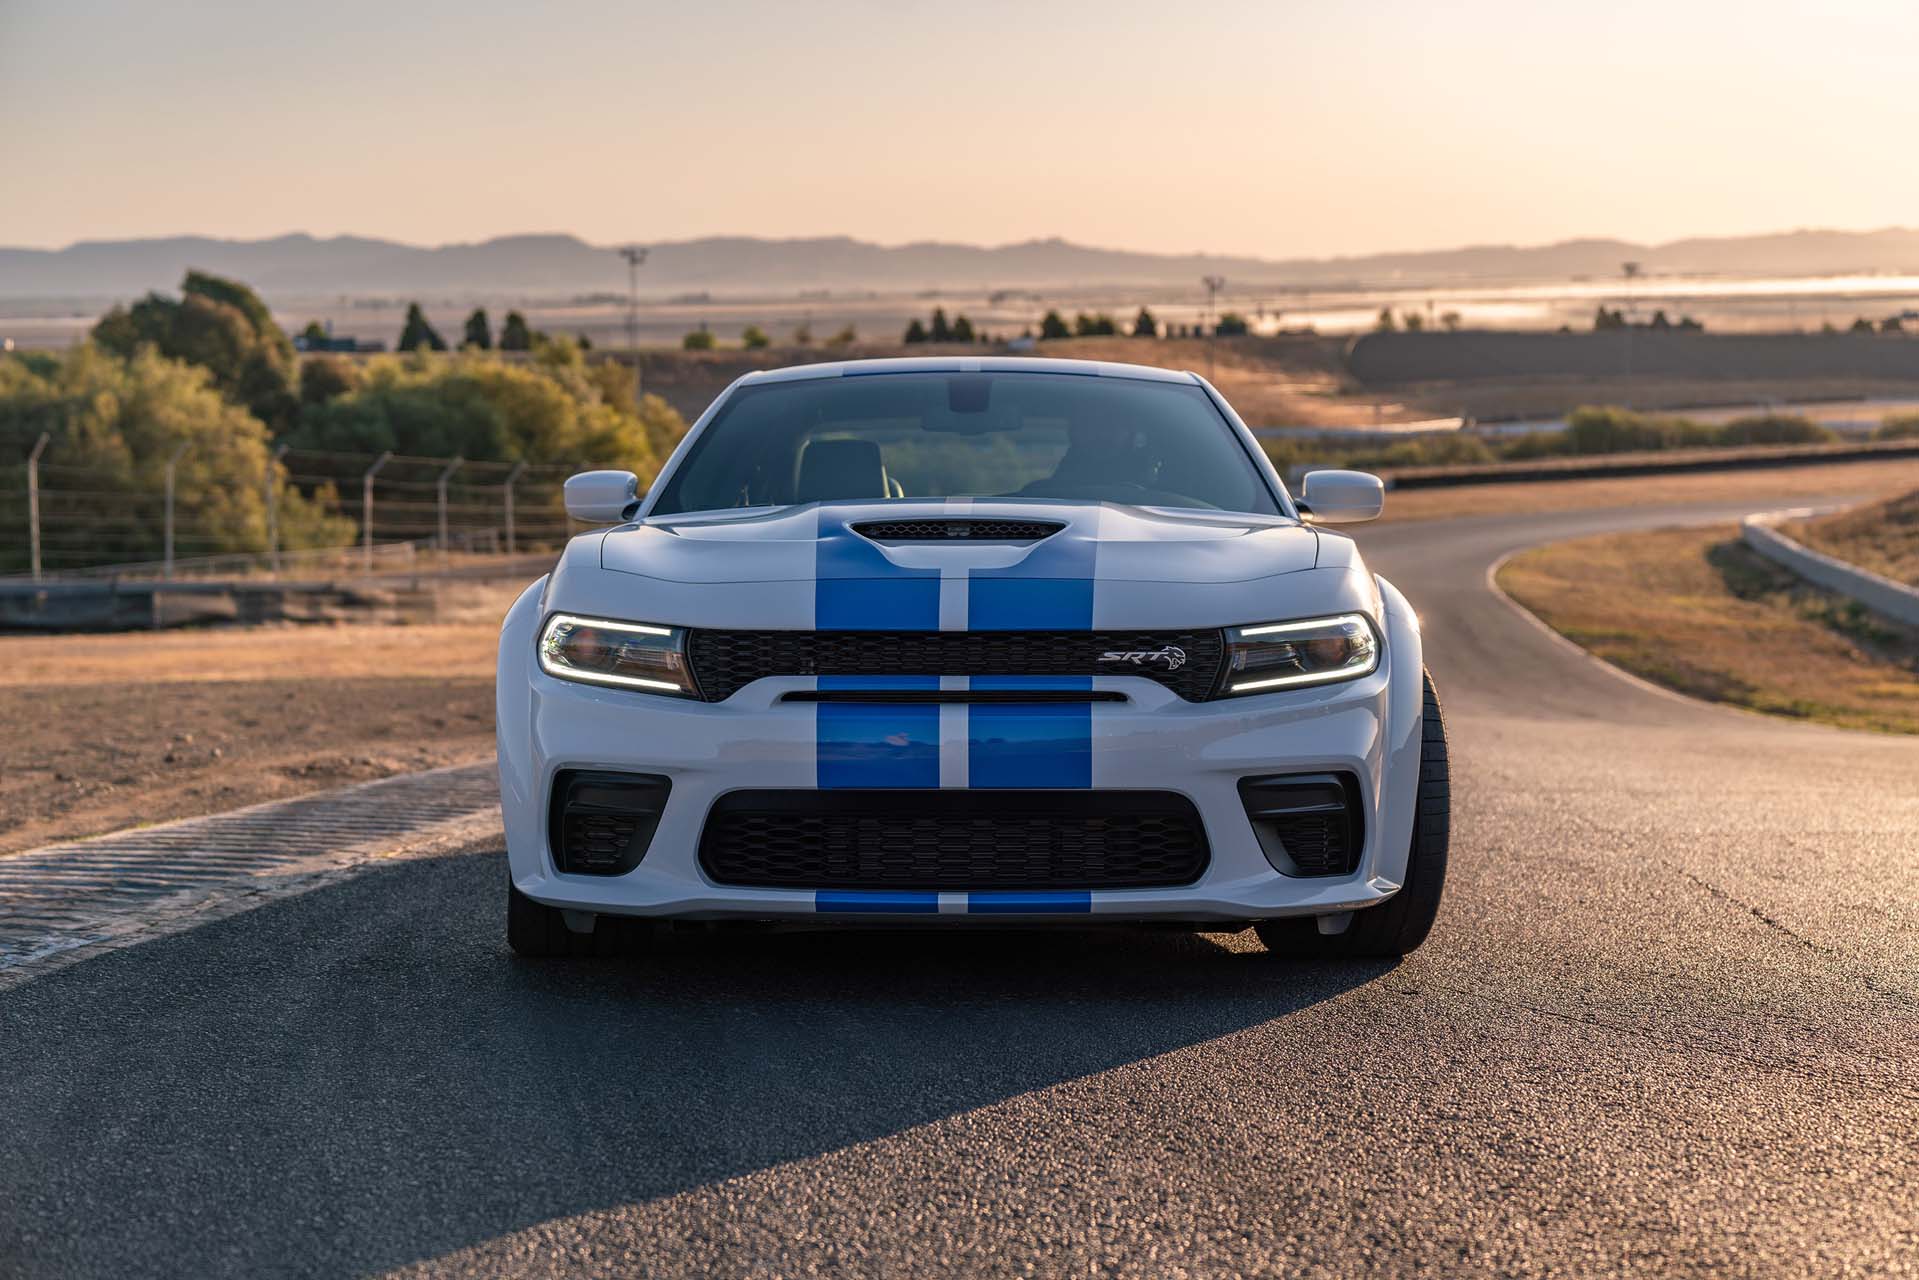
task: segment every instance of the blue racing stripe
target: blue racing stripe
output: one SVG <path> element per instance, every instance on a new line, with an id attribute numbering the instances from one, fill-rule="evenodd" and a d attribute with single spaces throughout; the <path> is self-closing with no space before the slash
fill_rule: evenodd
<path id="1" fill-rule="evenodd" d="M 1002 892 L 972 892 L 967 895 L 967 911 L 973 914 L 1068 914 L 1091 913 L 1091 891 L 1006 891 Z"/>
<path id="2" fill-rule="evenodd" d="M 1074 704 L 980 704 L 968 708 L 968 786 L 972 788 L 1087 788 L 1091 786 L 1091 703 Z M 975 690 L 1038 689 L 1091 690 L 1092 677 L 975 676 L 971 684 Z"/>
<path id="3" fill-rule="evenodd" d="M 1001 568 L 975 568 L 969 576 L 969 605 L 967 623 L 970 630 L 1091 630 L 1098 539 L 1076 525 L 1037 544 L 1016 564 Z M 1096 510 L 1087 519 L 1097 520 Z"/>
<path id="4" fill-rule="evenodd" d="M 909 914 L 938 913 L 938 892 L 826 890 L 819 890 L 815 896 L 815 909 L 819 912 Z"/>
<path id="5" fill-rule="evenodd" d="M 877 545 L 853 533 L 842 520 L 821 510 L 815 569 L 815 628 L 822 630 L 939 630 L 940 575 L 936 569 L 909 569 L 892 563 Z"/>
<path id="6" fill-rule="evenodd" d="M 936 704 L 871 704 L 823 703 L 816 706 L 816 786 L 823 788 L 937 788 L 940 784 L 940 707 Z M 819 676 L 818 689 L 869 689 L 874 688 L 938 690 L 939 677 L 879 676 Z"/>

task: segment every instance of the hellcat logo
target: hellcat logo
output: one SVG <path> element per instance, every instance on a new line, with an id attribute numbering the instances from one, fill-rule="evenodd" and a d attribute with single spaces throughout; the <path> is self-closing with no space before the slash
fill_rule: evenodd
<path id="1" fill-rule="evenodd" d="M 1177 646 L 1166 646 L 1157 650 L 1109 651 L 1102 654 L 1099 659 L 1100 663 L 1126 664 L 1138 667 L 1149 665 L 1159 665 L 1169 672 L 1178 670 L 1185 665 L 1187 658 L 1185 651 Z"/>

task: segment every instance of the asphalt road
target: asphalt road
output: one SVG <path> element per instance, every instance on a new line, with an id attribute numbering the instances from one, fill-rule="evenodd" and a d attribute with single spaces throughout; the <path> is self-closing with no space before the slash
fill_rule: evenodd
<path id="1" fill-rule="evenodd" d="M 1797 726 L 1687 703 L 1633 686 L 1544 634 L 1486 590 L 1485 568 L 1507 549 L 1591 528 L 1669 521 L 1675 513 L 1639 511 L 1385 526 L 1364 535 L 1370 555 L 1420 606 L 1455 742 L 1454 865 L 1440 925 L 1424 949 L 1400 965 L 1274 963 L 1249 936 L 1200 939 L 1156 932 L 696 937 L 647 962 L 609 965 L 520 964 L 503 950 L 498 847 L 404 864 L 61 970 L 0 996 L 0 1273 L 8 1276 L 451 1274 L 757 1275 L 1905 1275 L 1919 1263 L 1919 743 Z"/>

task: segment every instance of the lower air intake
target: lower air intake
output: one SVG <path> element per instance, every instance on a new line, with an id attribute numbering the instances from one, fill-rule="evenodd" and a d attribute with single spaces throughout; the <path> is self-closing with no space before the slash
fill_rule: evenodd
<path id="1" fill-rule="evenodd" d="M 708 817 L 700 843 L 700 863 L 707 877 L 720 884 L 803 889 L 1074 889 L 1172 886 L 1192 883 L 1204 872 L 1210 856 L 1203 826 L 1193 804 L 1178 794 L 1146 791 L 958 790 L 849 790 L 737 790 L 718 799 Z"/>
<path id="2" fill-rule="evenodd" d="M 1357 781 L 1351 774 L 1281 775 L 1242 779 L 1238 787 L 1249 819 L 1267 860 L 1282 874 L 1312 877 L 1346 875 L 1356 870 L 1363 841 L 1363 825 Z"/>
<path id="3" fill-rule="evenodd" d="M 549 842 L 556 869 L 562 873 L 607 875 L 628 873 L 640 864 L 657 828 L 671 786 L 665 776 L 591 771 L 563 771 L 555 777 L 549 819 Z"/>

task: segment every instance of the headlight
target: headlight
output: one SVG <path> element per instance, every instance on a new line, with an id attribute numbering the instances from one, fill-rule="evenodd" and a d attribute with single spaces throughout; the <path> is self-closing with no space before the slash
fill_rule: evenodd
<path id="1" fill-rule="evenodd" d="M 539 641 L 539 659 L 542 671 L 559 678 L 682 696 L 697 696 L 684 653 L 684 632 L 675 628 L 557 614 L 547 622 Z"/>
<path id="2" fill-rule="evenodd" d="M 1379 640 L 1368 618 L 1358 613 L 1326 618 L 1229 628 L 1220 696 L 1239 695 L 1350 680 L 1370 674 L 1378 667 Z"/>

